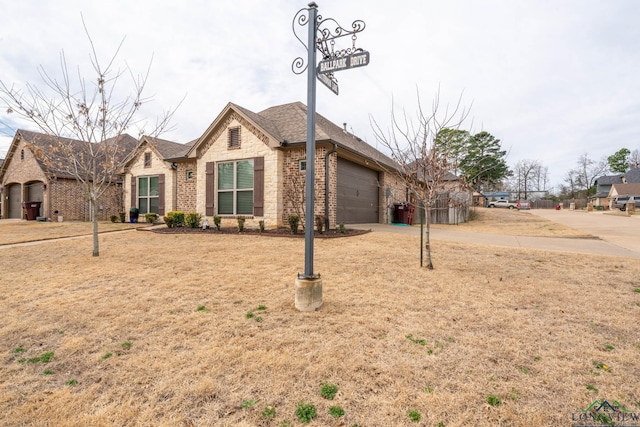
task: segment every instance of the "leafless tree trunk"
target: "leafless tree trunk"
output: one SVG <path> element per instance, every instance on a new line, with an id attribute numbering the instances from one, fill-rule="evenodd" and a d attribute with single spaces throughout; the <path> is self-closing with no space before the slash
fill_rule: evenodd
<path id="1" fill-rule="evenodd" d="M 433 142 L 437 134 L 444 129 L 457 129 L 468 116 L 469 111 L 462 106 L 462 96 L 452 108 L 446 106 L 442 112 L 440 102 L 440 95 L 439 91 L 435 94 L 430 111 L 424 110 L 421 104 L 419 94 L 417 113 L 415 117 L 411 118 L 404 112 L 399 116 L 392 107 L 391 116 L 391 126 L 385 133 L 375 120 L 371 119 L 373 129 L 378 142 L 390 152 L 392 158 L 397 164 L 397 171 L 392 171 L 380 164 L 389 173 L 397 173 L 418 203 L 418 207 L 423 205 L 425 209 L 424 247 L 420 249 L 424 254 L 424 267 L 430 270 L 434 268 L 431 252 L 430 231 L 430 209 L 443 189 L 444 177 L 456 167 L 449 161 L 447 153 L 439 151 Z"/>
<path id="2" fill-rule="evenodd" d="M 95 77 L 88 81 L 79 74 L 76 80 L 71 77 L 63 51 L 61 55 L 61 81 L 42 68 L 39 69 L 43 82 L 43 90 L 30 83 L 26 83 L 26 91 L 17 89 L 0 80 L 0 97 L 8 106 L 7 112 L 14 113 L 36 125 L 47 137 L 46 144 L 34 144 L 31 148 L 43 162 L 52 176 L 64 175 L 74 177 L 82 187 L 86 198 L 92 206 L 93 236 L 93 256 L 99 256 L 98 223 L 99 198 L 119 179 L 124 160 L 136 141 L 126 133 L 130 127 L 138 127 L 141 134 L 145 133 L 144 124 L 137 116 L 142 106 L 152 99 L 143 97 L 150 66 L 144 75 L 135 76 L 126 66 L 123 70 L 113 68 L 122 43 L 104 67 L 101 63 L 85 25 L 85 31 L 91 47 L 91 63 Z M 147 135 L 156 136 L 166 129 L 175 110 L 164 112 Z M 131 93 L 118 98 L 120 79 L 127 74 L 131 76 Z"/>
<path id="3" fill-rule="evenodd" d="M 585 153 L 578 158 L 576 173 L 577 182 L 580 187 L 585 190 L 585 198 L 589 198 L 589 189 L 593 186 L 596 179 L 604 174 L 608 171 L 608 164 L 606 159 L 598 161 L 589 158 L 587 153 Z"/>
<path id="4" fill-rule="evenodd" d="M 306 203 L 305 194 L 305 176 L 295 172 L 290 174 L 284 183 L 283 194 L 285 202 L 285 206 L 300 218 L 300 223 L 304 231 L 305 223 L 304 219 L 305 217 L 305 201 Z"/>
<path id="5" fill-rule="evenodd" d="M 631 152 L 629 159 L 629 167 L 632 168 L 636 168 L 640 167 L 640 150 L 636 149 Z"/>

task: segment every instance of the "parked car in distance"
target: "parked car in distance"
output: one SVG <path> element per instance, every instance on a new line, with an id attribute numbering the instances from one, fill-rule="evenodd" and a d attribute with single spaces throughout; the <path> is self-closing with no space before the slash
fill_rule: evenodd
<path id="1" fill-rule="evenodd" d="M 619 196 L 615 197 L 612 203 L 612 209 L 619 209 L 625 212 L 627 203 L 633 202 L 636 208 L 640 208 L 640 196 Z"/>
<path id="2" fill-rule="evenodd" d="M 529 201 L 519 201 L 516 206 L 518 210 L 522 209 L 526 210 L 531 209 L 531 206 Z"/>
<path id="3" fill-rule="evenodd" d="M 506 208 L 513 209 L 517 208 L 516 203 L 510 202 L 507 200 L 502 199 L 502 200 L 493 201 L 489 202 L 488 207 L 491 208 Z"/>

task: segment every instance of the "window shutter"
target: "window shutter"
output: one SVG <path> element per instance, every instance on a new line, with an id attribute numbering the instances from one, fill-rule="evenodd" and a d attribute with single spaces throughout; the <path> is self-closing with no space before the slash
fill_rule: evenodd
<path id="1" fill-rule="evenodd" d="M 253 193 L 254 197 L 253 205 L 254 211 L 254 216 L 264 216 L 264 157 L 255 157 L 254 160 L 254 189 Z"/>
<path id="2" fill-rule="evenodd" d="M 214 200 L 215 196 L 214 177 L 214 173 L 215 169 L 214 166 L 214 162 L 206 162 L 206 182 L 205 201 L 206 209 L 205 216 L 214 216 Z"/>
<path id="3" fill-rule="evenodd" d="M 132 175 L 131 178 L 131 207 L 137 207 L 137 196 L 136 183 L 137 179 L 136 177 Z"/>
<path id="4" fill-rule="evenodd" d="M 165 174 L 159 174 L 158 177 L 158 216 L 165 216 Z"/>

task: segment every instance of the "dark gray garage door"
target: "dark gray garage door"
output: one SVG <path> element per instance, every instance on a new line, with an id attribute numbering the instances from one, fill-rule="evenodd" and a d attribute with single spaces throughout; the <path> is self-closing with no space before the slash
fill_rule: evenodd
<path id="1" fill-rule="evenodd" d="M 378 202 L 379 198 L 378 179 L 378 172 L 341 158 L 338 158 L 337 189 L 337 222 L 349 224 L 362 223 L 378 223 Z"/>
<path id="2" fill-rule="evenodd" d="M 22 209 L 21 202 L 22 204 L 21 195 L 21 184 L 13 184 L 8 187 L 8 213 L 7 217 L 17 219 L 22 217 Z"/>
<path id="3" fill-rule="evenodd" d="M 43 193 L 44 195 L 43 187 L 43 183 L 38 181 L 39 182 L 34 182 L 27 185 L 27 190 L 26 201 L 36 201 L 43 202 Z"/>

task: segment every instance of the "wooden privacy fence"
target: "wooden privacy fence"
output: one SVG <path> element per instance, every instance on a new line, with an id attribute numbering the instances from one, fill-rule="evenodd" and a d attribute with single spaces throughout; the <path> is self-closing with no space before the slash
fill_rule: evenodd
<path id="1" fill-rule="evenodd" d="M 559 205 L 564 209 L 570 209 L 573 203 L 573 208 L 576 210 L 586 209 L 587 205 L 587 201 L 583 199 L 569 199 L 560 201 L 546 200 L 536 200 L 531 203 L 531 209 L 555 209 Z"/>
<path id="2" fill-rule="evenodd" d="M 436 200 L 431 206 L 430 211 L 430 224 L 458 224 L 467 221 L 469 213 L 469 208 L 471 201 L 471 195 L 468 193 L 457 193 L 449 192 L 439 194 Z M 424 211 L 421 207 L 420 212 L 420 216 L 416 215 L 416 223 L 423 218 Z"/>

